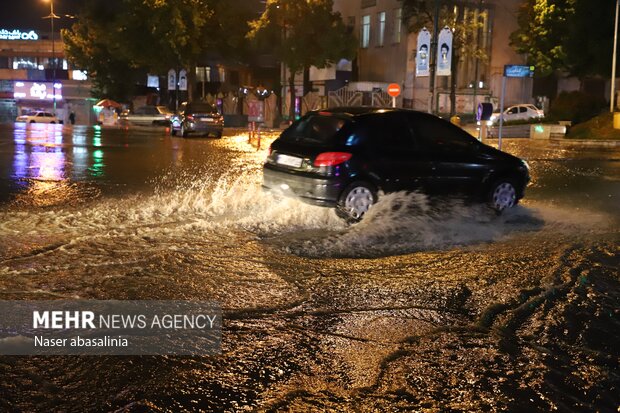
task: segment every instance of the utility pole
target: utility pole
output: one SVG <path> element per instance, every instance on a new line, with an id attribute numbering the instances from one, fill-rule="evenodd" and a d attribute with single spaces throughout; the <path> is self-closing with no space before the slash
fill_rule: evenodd
<path id="1" fill-rule="evenodd" d="M 619 16 L 620 0 L 617 0 L 616 3 L 615 24 L 614 29 L 614 44 L 613 48 L 612 69 L 611 85 L 610 104 L 610 112 L 614 113 L 615 105 L 615 88 L 616 68 L 617 52 L 618 30 L 618 22 Z"/>
<path id="2" fill-rule="evenodd" d="M 473 110 L 473 114 L 476 115 L 477 111 L 477 105 L 476 105 L 479 77 L 479 60 L 478 55 L 480 48 L 480 39 L 482 35 L 482 25 L 480 21 L 482 10 L 482 0 L 479 0 L 478 5 L 476 12 L 476 24 L 480 25 L 477 27 L 476 41 L 476 45 L 475 68 L 473 90 L 473 105 L 472 103 Z"/>
<path id="3" fill-rule="evenodd" d="M 430 71 L 429 92 L 428 113 L 434 113 L 435 97 L 435 83 L 437 60 L 438 35 L 439 33 L 439 22 L 440 0 L 435 0 L 435 7 L 433 27 L 433 34 L 431 42 L 430 63 Z"/>
<path id="4" fill-rule="evenodd" d="M 60 18 L 54 12 L 54 0 L 50 0 L 50 15 L 45 17 L 50 19 L 51 27 L 52 56 L 51 62 L 52 62 L 52 88 L 53 108 L 53 112 L 55 116 L 56 110 L 57 105 L 56 98 L 56 65 L 55 46 L 54 19 Z"/>

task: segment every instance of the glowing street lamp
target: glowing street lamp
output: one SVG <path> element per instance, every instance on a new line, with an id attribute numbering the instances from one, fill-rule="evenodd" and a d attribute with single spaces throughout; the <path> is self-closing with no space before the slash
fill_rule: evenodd
<path id="1" fill-rule="evenodd" d="M 54 0 L 44 0 L 45 2 L 49 1 L 50 5 L 50 14 L 43 19 L 50 19 L 51 29 L 52 55 L 52 89 L 53 107 L 53 111 L 56 115 L 56 64 L 55 49 L 54 26 L 54 19 L 60 18 L 54 12 Z"/>

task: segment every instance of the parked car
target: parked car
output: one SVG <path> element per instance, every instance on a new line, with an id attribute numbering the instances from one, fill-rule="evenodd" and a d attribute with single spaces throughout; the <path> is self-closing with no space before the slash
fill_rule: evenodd
<path id="1" fill-rule="evenodd" d="M 263 169 L 263 187 L 317 205 L 336 208 L 338 215 L 351 222 L 359 221 L 378 199 L 379 192 L 419 191 L 432 195 L 464 194 L 478 201 L 485 201 L 498 212 L 514 206 L 523 195 L 530 178 L 528 165 L 518 158 L 481 143 L 462 129 L 441 118 L 426 113 L 403 109 L 385 109 L 362 107 L 347 107 L 311 112 L 292 124 L 273 143 Z"/>
<path id="2" fill-rule="evenodd" d="M 213 134 L 218 138 L 222 138 L 224 123 L 223 116 L 218 110 L 216 106 L 205 102 L 193 102 L 189 103 L 185 102 L 180 105 L 178 113 L 172 116 L 170 129 L 173 136 L 178 132 L 181 136 L 185 137 L 192 133 L 201 133 L 206 135 Z"/>
<path id="3" fill-rule="evenodd" d="M 128 111 L 122 112 L 120 116 L 120 123 L 126 123 L 145 126 L 156 125 L 169 126 L 173 112 L 164 106 L 143 106 L 138 108 L 134 112 Z"/>
<path id="4" fill-rule="evenodd" d="M 504 122 L 520 120 L 539 119 L 544 118 L 544 111 L 539 109 L 535 106 L 531 104 L 521 104 L 517 105 L 511 106 L 504 110 L 502 117 Z M 492 113 L 491 121 L 495 123 L 500 121 L 500 112 Z"/>
<path id="5" fill-rule="evenodd" d="M 59 119 L 53 114 L 49 112 L 41 111 L 35 111 L 17 117 L 15 122 L 38 123 L 44 123 L 53 124 L 60 123 Z"/>

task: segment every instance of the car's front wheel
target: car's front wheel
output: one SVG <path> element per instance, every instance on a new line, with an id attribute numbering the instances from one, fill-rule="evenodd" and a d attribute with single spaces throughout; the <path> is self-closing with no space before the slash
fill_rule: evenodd
<path id="1" fill-rule="evenodd" d="M 377 192 L 371 184 L 359 181 L 361 182 L 354 182 L 347 187 L 340 196 L 336 210 L 336 214 L 350 223 L 359 222 L 377 200 Z"/>
<path id="2" fill-rule="evenodd" d="M 508 179 L 499 179 L 492 185 L 488 195 L 488 200 L 490 207 L 498 213 L 500 213 L 515 206 L 518 203 L 516 186 L 512 180 Z"/>

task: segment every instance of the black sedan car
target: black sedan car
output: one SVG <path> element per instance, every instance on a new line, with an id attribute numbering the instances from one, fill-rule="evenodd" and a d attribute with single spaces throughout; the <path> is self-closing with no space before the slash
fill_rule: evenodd
<path id="1" fill-rule="evenodd" d="M 351 222 L 359 221 L 372 205 L 376 203 L 380 192 L 419 191 L 432 195 L 464 194 L 487 203 L 498 212 L 514 206 L 523 195 L 530 178 L 528 165 L 523 160 L 483 144 L 455 125 L 431 114 L 405 109 L 354 107 L 344 107 L 309 113 L 294 123 L 274 141 L 263 169 L 263 187 L 297 197 L 312 204 L 336 208 L 338 215 Z"/>
<path id="2" fill-rule="evenodd" d="M 178 113 L 172 116 L 170 120 L 170 127 L 171 135 L 175 136 L 178 132 L 182 137 L 186 137 L 191 133 L 198 133 L 206 135 L 212 134 L 218 138 L 222 138 L 224 123 L 223 116 L 218 110 L 216 106 L 205 102 L 184 102 L 179 107 Z"/>

